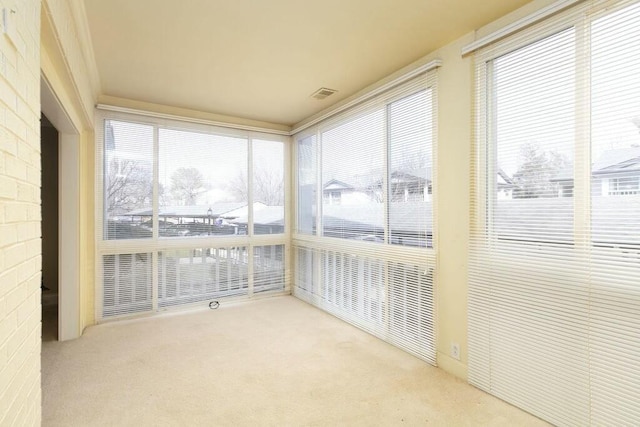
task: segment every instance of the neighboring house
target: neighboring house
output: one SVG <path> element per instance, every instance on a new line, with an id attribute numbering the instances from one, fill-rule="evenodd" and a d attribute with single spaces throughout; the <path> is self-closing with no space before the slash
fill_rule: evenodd
<path id="1" fill-rule="evenodd" d="M 347 183 L 347 182 L 335 179 L 331 179 L 323 185 L 323 205 L 355 205 L 370 202 L 373 194 L 364 187 L 358 184 Z"/>
<path id="2" fill-rule="evenodd" d="M 381 174 L 373 174 L 376 178 L 369 176 L 357 176 L 348 181 L 333 179 L 324 184 L 323 191 L 323 197 L 324 205 L 358 205 L 371 202 L 382 202 L 383 194 L 383 180 L 378 178 Z M 431 169 L 413 170 L 409 173 L 405 171 L 395 171 L 390 174 L 390 196 L 392 202 L 431 202 L 432 190 Z"/>
<path id="3" fill-rule="evenodd" d="M 390 193 L 392 202 L 420 202 L 431 201 L 432 189 L 431 170 L 412 170 L 411 173 L 400 171 L 395 171 L 390 174 Z"/>
<path id="4" fill-rule="evenodd" d="M 630 147 L 608 150 L 603 153 L 593 164 L 592 171 L 591 192 L 592 196 L 611 196 L 640 194 L 640 146 L 636 145 Z M 569 167 L 562 170 L 552 181 L 558 184 L 558 197 L 572 197 L 574 184 L 573 168 Z"/>
<path id="5" fill-rule="evenodd" d="M 592 195 L 596 192 L 599 195 L 605 196 L 632 195 L 640 194 L 640 146 L 636 145 L 630 147 L 605 151 L 594 164 L 592 170 Z"/>
<path id="6" fill-rule="evenodd" d="M 254 234 L 277 234 L 284 233 L 284 206 L 265 206 L 256 210 L 254 206 L 253 218 L 254 228 Z M 238 225 L 239 229 L 239 234 L 247 234 L 248 222 L 248 214 L 245 213 L 231 222 Z"/>
<path id="7" fill-rule="evenodd" d="M 510 177 L 499 167 L 497 174 L 497 196 L 498 200 L 512 199 L 514 190 L 518 188 L 511 177 Z"/>

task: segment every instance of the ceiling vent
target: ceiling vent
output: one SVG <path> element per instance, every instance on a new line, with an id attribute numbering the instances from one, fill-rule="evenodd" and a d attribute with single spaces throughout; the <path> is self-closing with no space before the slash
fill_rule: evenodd
<path id="1" fill-rule="evenodd" d="M 322 100 L 333 94 L 337 92 L 337 90 L 322 87 L 312 94 L 311 97 L 318 100 Z"/>

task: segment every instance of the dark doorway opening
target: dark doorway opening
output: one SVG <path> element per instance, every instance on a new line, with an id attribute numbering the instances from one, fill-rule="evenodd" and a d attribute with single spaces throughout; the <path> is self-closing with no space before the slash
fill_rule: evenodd
<path id="1" fill-rule="evenodd" d="M 58 131 L 42 113 L 41 118 L 41 197 L 42 203 L 41 207 L 42 265 L 42 341 L 54 341 L 58 339 L 58 301 L 59 290 L 58 275 L 59 231 L 58 211 L 58 175 L 59 161 L 58 150 L 59 140 Z"/>

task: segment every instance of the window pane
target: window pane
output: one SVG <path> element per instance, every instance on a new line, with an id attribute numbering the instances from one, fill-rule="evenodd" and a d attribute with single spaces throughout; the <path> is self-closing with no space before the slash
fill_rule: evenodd
<path id="1" fill-rule="evenodd" d="M 284 268 L 284 245 L 270 245 L 268 246 L 257 246 L 253 248 L 254 278 L 254 293 L 267 292 L 271 291 L 284 290 L 285 271 Z"/>
<path id="2" fill-rule="evenodd" d="M 316 160 L 316 151 L 317 149 L 315 136 L 310 136 L 298 141 L 297 146 L 298 189 L 298 211 L 297 232 L 304 234 L 315 234 L 316 210 L 316 175 L 317 171 Z"/>
<path id="3" fill-rule="evenodd" d="M 640 58 L 637 53 L 640 42 L 640 5 L 636 4 L 596 20 L 592 25 L 591 50 L 592 154 L 592 237 L 594 242 L 605 245 L 640 244 Z"/>
<path id="4" fill-rule="evenodd" d="M 131 239 L 148 238 L 152 236 L 151 222 L 152 214 L 153 176 L 153 127 L 140 124 L 105 120 L 104 150 L 104 239 Z"/>
<path id="5" fill-rule="evenodd" d="M 131 254 L 103 255 L 103 300 L 102 313 L 103 317 L 132 314 L 152 310 L 152 258 L 151 253 L 135 253 Z"/>
<path id="6" fill-rule="evenodd" d="M 389 223 L 390 243 L 408 246 L 432 247 L 432 109 L 431 90 L 424 90 L 389 105 L 389 158 L 390 167 L 388 180 L 389 190 Z"/>
<path id="7" fill-rule="evenodd" d="M 573 169 L 575 122 L 575 51 L 574 30 L 571 28 L 493 60 L 491 69 L 493 80 L 489 82 L 493 89 L 489 97 L 494 108 L 491 112 L 497 159 L 494 193 L 495 200 L 494 225 L 500 236 L 507 237 L 563 242 L 571 241 L 573 229 Z"/>
<path id="8" fill-rule="evenodd" d="M 248 272 L 249 252 L 247 247 L 215 247 L 211 248 L 182 249 L 158 252 L 158 307 L 163 307 L 209 300 L 217 298 L 240 295 L 246 295 L 248 290 Z"/>
<path id="9" fill-rule="evenodd" d="M 254 234 L 276 234 L 284 232 L 284 202 L 285 198 L 284 177 L 284 143 L 277 141 L 253 140 L 253 191 L 254 211 L 253 215 L 254 227 Z"/>
<path id="10" fill-rule="evenodd" d="M 200 236 L 238 234 L 240 227 L 232 221 L 247 214 L 248 201 L 247 173 L 247 139 L 168 129 L 159 129 L 159 233 L 160 237 L 185 236 Z"/>
<path id="11" fill-rule="evenodd" d="M 322 133 L 323 236 L 327 236 L 375 242 L 384 242 L 384 210 L 382 186 L 384 173 L 385 109 L 381 108 L 362 116 L 354 119 Z"/>

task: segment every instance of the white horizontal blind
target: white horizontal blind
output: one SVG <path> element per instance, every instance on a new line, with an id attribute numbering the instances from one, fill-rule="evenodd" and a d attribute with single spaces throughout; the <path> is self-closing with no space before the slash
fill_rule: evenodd
<path id="1" fill-rule="evenodd" d="M 433 117 L 433 88 L 427 88 L 423 90 L 389 104 L 387 112 L 388 120 L 388 160 L 389 164 L 388 175 L 388 201 L 389 243 L 398 245 L 432 247 L 433 211 L 433 142 L 434 121 L 429 119 Z"/>
<path id="2" fill-rule="evenodd" d="M 133 239 L 150 238 L 152 234 L 150 224 L 142 225 L 143 220 L 150 221 L 150 216 L 142 220 L 122 221 L 122 217 L 132 210 L 146 210 L 151 211 L 153 200 L 153 170 L 154 130 L 152 126 L 116 120 L 107 120 L 104 124 L 104 140 L 99 142 L 104 145 L 102 162 L 103 166 L 103 174 L 98 182 L 102 182 L 103 206 L 103 223 L 104 227 L 101 238 L 106 240 L 115 239 Z"/>
<path id="3" fill-rule="evenodd" d="M 475 216 L 470 245 L 469 321 L 469 382 L 557 425 L 640 425 L 640 198 L 640 89 L 640 4 L 635 1 L 603 2 L 590 0 L 477 53 L 477 162 L 475 166 L 475 193 L 471 204 Z"/>
<path id="4" fill-rule="evenodd" d="M 158 307 L 166 307 L 174 305 L 185 304 L 231 296 L 244 295 L 248 294 L 248 273 L 249 255 L 247 247 L 217 247 L 215 248 L 204 248 L 163 251 L 158 254 L 159 260 L 158 276 L 159 280 L 158 297 Z"/>
<path id="5" fill-rule="evenodd" d="M 287 178 L 284 162 L 288 138 L 264 134 L 157 120 L 122 114 L 98 116 L 96 175 L 97 251 L 102 268 L 96 273 L 101 290 L 97 293 L 98 319 L 111 318 L 229 297 L 251 297 L 256 294 L 282 293 L 287 290 L 288 276 L 287 267 L 288 241 L 285 218 Z"/>
<path id="6" fill-rule="evenodd" d="M 130 254 L 105 255 L 102 259 L 104 284 L 103 285 L 103 317 L 109 317 L 152 310 L 152 253 L 132 253 Z"/>
<path id="7" fill-rule="evenodd" d="M 255 246 L 253 256 L 253 292 L 257 293 L 280 290 L 284 290 L 285 277 L 284 258 L 285 245 L 269 245 L 265 246 Z"/>
<path id="8" fill-rule="evenodd" d="M 435 255 L 433 249 L 433 143 L 435 135 L 435 72 L 415 79 L 358 107 L 345 112 L 296 137 L 298 182 L 297 202 L 297 234 L 294 238 L 295 295 L 421 358 L 435 365 L 434 309 L 433 304 Z"/>

